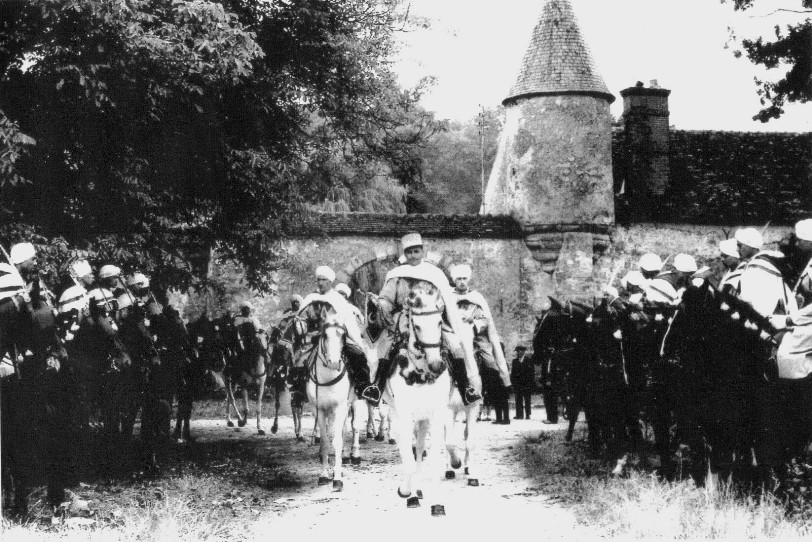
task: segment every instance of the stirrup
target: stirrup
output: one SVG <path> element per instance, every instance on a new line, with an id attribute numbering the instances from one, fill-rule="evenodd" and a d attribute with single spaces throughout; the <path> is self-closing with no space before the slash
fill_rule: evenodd
<path id="1" fill-rule="evenodd" d="M 476 392 L 473 387 L 467 387 L 462 397 L 464 405 L 468 405 L 482 399 L 482 395 Z"/>
<path id="2" fill-rule="evenodd" d="M 366 387 L 363 391 L 361 395 L 362 398 L 376 406 L 380 403 L 381 398 L 381 394 L 380 390 L 377 386 L 373 384 Z"/>

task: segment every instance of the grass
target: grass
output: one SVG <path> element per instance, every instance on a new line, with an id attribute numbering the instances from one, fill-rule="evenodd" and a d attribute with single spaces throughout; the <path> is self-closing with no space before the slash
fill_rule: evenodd
<path id="1" fill-rule="evenodd" d="M 519 453 L 528 475 L 540 490 L 556 496 L 573 508 L 580 524 L 588 532 L 604 537 L 658 539 L 797 539 L 812 536 L 812 500 L 806 501 L 804 509 L 788 515 L 785 506 L 770 494 L 761 498 L 742 496 L 724 488 L 717 490 L 696 487 L 691 479 L 671 483 L 662 481 L 648 468 L 640 466 L 631 469 L 626 477 L 610 477 L 611 464 L 588 456 L 586 442 L 578 441 L 565 444 L 562 431 L 542 433 L 541 438 L 526 439 Z"/>

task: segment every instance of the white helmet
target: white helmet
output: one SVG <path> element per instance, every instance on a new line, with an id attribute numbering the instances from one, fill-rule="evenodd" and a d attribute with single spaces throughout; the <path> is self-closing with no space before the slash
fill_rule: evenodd
<path id="1" fill-rule="evenodd" d="M 640 258 L 639 263 L 640 268 L 645 271 L 650 272 L 657 272 L 661 270 L 663 265 L 661 258 L 657 255 L 653 253 L 646 253 Z"/>
<path id="2" fill-rule="evenodd" d="M 761 234 L 757 229 L 750 227 L 747 228 L 739 229 L 735 232 L 735 236 L 736 241 L 742 244 L 758 250 L 762 248 L 763 244 L 763 238 Z"/>
<path id="3" fill-rule="evenodd" d="M 121 270 L 118 266 L 107 264 L 109 265 L 105 265 L 100 269 L 99 276 L 100 279 L 105 279 L 120 276 Z"/>
<path id="4" fill-rule="evenodd" d="M 87 276 L 92 273 L 92 269 L 89 263 L 83 259 L 74 261 L 71 265 L 71 269 L 75 277 L 79 278 Z"/>
<path id="5" fill-rule="evenodd" d="M 140 289 L 144 288 L 148 288 L 150 284 L 148 278 L 142 273 L 137 272 L 127 278 L 126 283 L 127 287 L 132 288 Z"/>
<path id="6" fill-rule="evenodd" d="M 20 264 L 36 256 L 36 251 L 32 243 L 26 242 L 18 243 L 11 247 L 10 254 L 10 259 L 12 264 Z"/>
<path id="7" fill-rule="evenodd" d="M 350 287 L 346 284 L 342 282 L 343 283 L 337 283 L 334 287 L 334 288 L 339 294 L 343 294 L 348 300 L 351 295 L 351 291 Z"/>
<path id="8" fill-rule="evenodd" d="M 59 299 L 58 306 L 59 313 L 67 313 L 74 309 L 80 312 L 88 307 L 89 300 L 87 291 L 82 286 L 76 285 L 68 288 L 63 292 Z"/>
<path id="9" fill-rule="evenodd" d="M 682 253 L 677 254 L 674 260 L 674 266 L 677 271 L 681 272 L 690 273 L 695 273 L 698 269 L 697 264 L 693 256 Z"/>

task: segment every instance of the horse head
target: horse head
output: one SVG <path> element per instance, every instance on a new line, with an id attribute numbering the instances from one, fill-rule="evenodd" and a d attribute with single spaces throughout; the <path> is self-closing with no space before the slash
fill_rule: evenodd
<path id="1" fill-rule="evenodd" d="M 332 310 L 328 311 L 326 307 L 322 309 L 321 320 L 321 332 L 320 347 L 327 367 L 336 368 L 340 367 L 344 347 L 347 334 L 346 326 L 343 319 L 339 314 Z"/>
<path id="2" fill-rule="evenodd" d="M 440 291 L 428 283 L 424 283 L 410 291 L 407 308 L 408 322 L 407 361 L 411 370 L 428 379 L 443 372 L 446 364 L 441 352 L 443 315 L 441 308 Z"/>

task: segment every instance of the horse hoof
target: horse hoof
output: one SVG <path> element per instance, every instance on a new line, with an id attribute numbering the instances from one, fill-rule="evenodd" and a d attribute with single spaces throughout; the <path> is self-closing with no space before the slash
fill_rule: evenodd
<path id="1" fill-rule="evenodd" d="M 227 426 L 230 427 L 234 427 L 234 423 L 231 421 L 227 421 Z"/>
<path id="2" fill-rule="evenodd" d="M 271 429 L 271 433 L 274 434 L 276 434 L 278 430 L 278 426 L 277 425 L 273 425 Z"/>
<path id="3" fill-rule="evenodd" d="M 244 427 L 247 423 L 247 418 L 246 420 L 242 420 L 238 421 L 238 426 L 240 427 Z"/>
<path id="4" fill-rule="evenodd" d="M 351 464 L 356 466 L 361 464 L 362 461 L 360 456 L 356 457 L 351 457 Z"/>
<path id="5" fill-rule="evenodd" d="M 319 437 L 314 437 L 314 442 L 315 444 L 319 444 L 321 442 L 321 438 Z"/>
<path id="6" fill-rule="evenodd" d="M 456 475 L 454 471 L 452 470 L 447 470 L 445 473 L 445 477 L 447 480 L 454 479 Z"/>
<path id="7" fill-rule="evenodd" d="M 350 458 L 348 457 L 342 457 L 341 463 L 343 464 L 341 465 L 346 465 L 350 463 Z"/>
<path id="8" fill-rule="evenodd" d="M 376 435 L 374 438 L 375 441 L 380 442 L 384 441 L 384 436 L 382 435 Z"/>
<path id="9" fill-rule="evenodd" d="M 402 492 L 400 487 L 398 487 L 397 492 L 399 497 L 403 498 L 407 498 L 410 497 L 411 493 L 412 492 L 405 493 L 405 494 Z"/>
<path id="10" fill-rule="evenodd" d="M 343 490 L 343 481 L 341 480 L 333 480 L 333 491 L 335 492 L 339 492 Z"/>
<path id="11" fill-rule="evenodd" d="M 367 439 L 371 439 L 376 436 L 370 431 L 367 431 L 366 436 Z"/>
<path id="12" fill-rule="evenodd" d="M 468 478 L 468 486 L 474 487 L 478 487 L 479 486 L 479 482 L 478 479 L 474 478 L 470 478 L 469 480 Z"/>
<path id="13" fill-rule="evenodd" d="M 296 440 L 299 442 L 305 442 L 306 439 L 302 436 L 300 435 L 296 437 Z"/>
<path id="14" fill-rule="evenodd" d="M 435 517 L 444 516 L 446 515 L 445 510 L 443 505 L 432 505 L 431 508 L 431 515 Z"/>
<path id="15" fill-rule="evenodd" d="M 458 469 L 461 467 L 462 463 L 460 459 L 456 458 L 457 459 L 453 459 L 451 463 L 452 468 L 457 469 Z"/>
<path id="16" fill-rule="evenodd" d="M 390 445 L 394 445 L 396 444 L 396 440 L 391 438 L 390 438 L 388 442 Z"/>
<path id="17" fill-rule="evenodd" d="M 318 479 L 318 485 L 320 486 L 328 484 L 331 481 L 330 478 L 322 476 L 321 475 Z"/>
<path id="18" fill-rule="evenodd" d="M 467 467 L 465 467 L 464 471 L 464 475 L 469 475 L 469 468 Z"/>
<path id="19" fill-rule="evenodd" d="M 422 490 L 418 489 L 415 493 L 418 499 L 423 499 L 423 494 Z"/>
<path id="20" fill-rule="evenodd" d="M 263 430 L 259 429 L 258 431 L 258 435 L 262 436 L 266 435 L 266 432 Z"/>
<path id="21" fill-rule="evenodd" d="M 414 496 L 407 498 L 407 508 L 415 508 L 420 507 L 420 503 L 418 497 Z"/>

